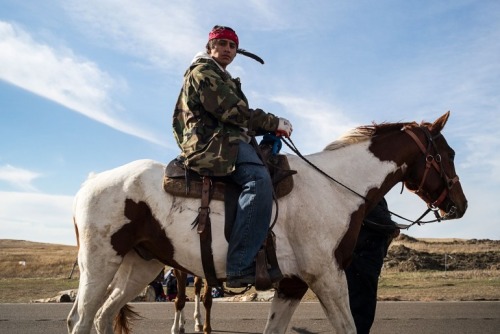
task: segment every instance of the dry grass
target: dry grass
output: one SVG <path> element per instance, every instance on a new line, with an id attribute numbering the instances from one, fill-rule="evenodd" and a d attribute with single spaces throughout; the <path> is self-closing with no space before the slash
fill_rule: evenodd
<path id="1" fill-rule="evenodd" d="M 32 300 L 53 297 L 60 291 L 77 288 L 78 284 L 78 279 L 67 279 L 70 273 L 77 256 L 77 250 L 76 246 L 70 246 L 53 244 L 37 243 L 20 240 L 12 240 L 4 239 L 0 241 L 0 303 L 13 302 L 29 302 Z M 73 278 L 74 277 L 78 278 L 78 269 L 76 266 Z"/>
<path id="2" fill-rule="evenodd" d="M 30 242 L 29 241 L 4 239 L 0 241 L 0 279 L 11 278 L 62 278 L 68 276 L 77 256 L 77 250 L 76 246 L 71 246 Z"/>
<path id="3" fill-rule="evenodd" d="M 418 251 L 422 251 L 432 253 L 448 254 L 459 253 L 473 253 L 493 251 L 500 252 L 500 241 L 490 240 L 480 240 L 472 239 L 468 240 L 462 239 L 437 239 L 429 238 L 419 239 L 415 242 L 408 241 L 403 238 L 395 240 L 392 244 L 392 246 L 399 245 L 401 244 Z"/>
<path id="4" fill-rule="evenodd" d="M 406 272 L 384 271 L 383 272 L 379 282 L 379 300 L 385 300 L 428 301 L 435 300 L 460 301 L 483 300 L 500 300 L 500 272 L 496 270 L 471 270 L 469 271 L 434 271 Z"/>
<path id="5" fill-rule="evenodd" d="M 32 300 L 53 297 L 60 291 L 77 288 L 79 272 L 77 267 L 72 279 L 68 278 L 77 255 L 76 247 L 61 245 L 37 243 L 25 241 L 0 239 L 0 303 L 15 302 L 28 302 Z M 381 278 L 379 286 L 379 300 L 500 300 L 500 270 L 433 271 L 400 272 L 396 270 L 384 269 Z M 448 240 L 431 239 L 417 240 L 406 240 L 400 237 L 393 245 L 401 244 L 413 249 L 433 253 L 471 253 L 469 254 L 488 252 L 500 253 L 500 241 Z M 305 302 L 317 300 L 316 296 L 309 290 L 304 298 Z M 193 296 L 192 288 L 188 288 L 188 296 Z"/>
<path id="6" fill-rule="evenodd" d="M 76 278 L 71 279 L 63 278 L 2 278 L 0 281 L 0 303 L 28 303 L 35 300 L 48 298 L 56 296 L 58 292 L 78 288 L 78 279 Z"/>

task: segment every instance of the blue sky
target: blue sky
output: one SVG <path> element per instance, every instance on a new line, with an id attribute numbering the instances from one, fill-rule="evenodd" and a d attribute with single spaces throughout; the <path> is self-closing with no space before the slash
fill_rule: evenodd
<path id="1" fill-rule="evenodd" d="M 68 244 L 75 245 L 71 211 L 73 196 L 90 173 L 104 171 L 137 159 L 147 158 L 167 162 L 179 153 L 171 131 L 171 116 L 185 70 L 196 53 L 204 48 L 209 30 L 216 24 L 231 26 L 238 33 L 241 47 L 257 54 L 267 62 L 263 65 L 240 55 L 228 68 L 232 75 L 240 77 L 250 104 L 291 120 L 294 126 L 293 141 L 304 154 L 316 152 L 350 128 L 372 122 L 433 121 L 449 109 L 452 114 L 443 133 L 457 153 L 456 167 L 469 202 L 468 213 L 460 220 L 414 227 L 402 232 L 415 237 L 500 239 L 500 210 L 498 205 L 500 184 L 500 114 L 500 2 L 470 0 L 430 1 L 325 1 L 254 0 L 244 1 L 144 0 L 140 1 L 78 0 L 0 0 L 0 238 Z M 415 219 L 424 211 L 426 205 L 407 190 L 400 196 L 398 186 L 387 196 L 391 211 Z"/>

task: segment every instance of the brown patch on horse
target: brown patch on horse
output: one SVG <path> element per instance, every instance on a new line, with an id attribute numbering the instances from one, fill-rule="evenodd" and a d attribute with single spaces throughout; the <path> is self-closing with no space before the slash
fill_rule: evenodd
<path id="1" fill-rule="evenodd" d="M 184 272 L 174 268 L 174 274 L 176 278 L 177 282 L 177 294 L 174 302 L 175 304 L 175 309 L 179 311 L 183 310 L 185 306 L 186 298 L 186 284 L 187 274 Z"/>
<path id="2" fill-rule="evenodd" d="M 125 204 L 124 215 L 131 221 L 124 225 L 116 232 L 111 237 L 111 244 L 113 248 L 120 256 L 124 256 L 133 249 L 136 249 L 141 256 L 145 254 L 149 257 L 154 258 L 168 265 L 176 268 L 185 269 L 173 259 L 175 250 L 171 241 L 168 237 L 159 221 L 154 217 L 148 204 L 143 201 L 136 202 L 131 199 L 126 199 Z"/>
<path id="3" fill-rule="evenodd" d="M 308 289 L 308 285 L 303 281 L 299 278 L 295 276 L 287 277 L 283 278 L 280 282 L 277 290 L 279 298 L 288 299 L 301 300 L 303 296 L 304 296 Z"/>
<path id="4" fill-rule="evenodd" d="M 278 295 L 280 299 L 295 300 L 300 301 L 303 297 L 309 288 L 307 284 L 299 278 L 295 276 L 290 277 L 286 277 L 282 279 L 279 283 L 277 290 Z M 277 316 L 273 313 L 269 315 L 269 320 L 273 320 Z"/>
<path id="5" fill-rule="evenodd" d="M 363 205 L 351 214 L 349 226 L 347 231 L 341 240 L 338 246 L 334 251 L 334 256 L 341 270 L 345 270 L 350 263 L 352 259 L 352 254 L 354 250 L 357 240 L 361 226 L 362 221 L 365 214 L 365 205 Z"/>
<path id="6" fill-rule="evenodd" d="M 390 185 L 395 184 L 395 180 L 402 179 L 402 172 L 399 168 L 395 173 L 389 174 L 378 189 L 374 188 L 369 191 L 365 197 L 368 201 L 351 214 L 349 226 L 347 231 L 341 240 L 338 246 L 334 251 L 335 258 L 340 268 L 345 269 L 350 264 L 361 226 L 362 222 L 365 217 L 383 197 L 382 195 L 375 196 L 375 192 L 386 194 L 391 189 Z M 369 150 L 381 161 L 392 161 L 385 152 L 390 152 L 386 144 L 383 150 L 377 149 L 380 147 L 377 143 L 383 134 L 389 133 L 402 135 L 393 142 L 399 142 L 402 140 L 408 140 L 404 133 L 399 131 L 403 123 L 397 124 L 385 124 L 374 126 L 373 131 L 379 137 L 373 138 Z M 400 167 L 406 157 L 400 161 L 394 161 Z"/>
<path id="7" fill-rule="evenodd" d="M 390 189 L 389 185 L 394 183 L 394 179 L 401 179 L 401 170 L 399 170 L 395 173 L 391 174 L 390 173 L 382 184 L 381 188 L 377 189 L 375 188 L 370 190 L 366 196 L 368 201 L 351 214 L 349 226 L 347 231 L 341 240 L 338 246 L 334 251 L 334 256 L 341 270 L 344 270 L 349 265 L 352 259 L 352 254 L 354 250 L 363 220 L 366 216 L 384 196 L 375 196 L 375 192 L 386 194 Z"/>
<path id="8" fill-rule="evenodd" d="M 211 289 L 206 280 L 203 286 L 203 294 L 200 293 L 201 286 L 197 288 L 196 283 L 201 285 L 202 281 L 202 277 L 195 277 L 195 293 L 200 294 L 205 310 L 205 319 L 203 327 L 203 332 L 208 334 L 212 332 L 211 321 L 211 310 L 213 303 L 213 298 L 211 293 Z"/>

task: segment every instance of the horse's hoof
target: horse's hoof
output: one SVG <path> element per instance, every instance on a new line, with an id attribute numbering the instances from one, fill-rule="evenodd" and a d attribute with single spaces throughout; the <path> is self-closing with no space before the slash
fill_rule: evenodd
<path id="1" fill-rule="evenodd" d="M 203 326 L 201 325 L 195 325 L 194 331 L 197 332 L 203 332 Z"/>

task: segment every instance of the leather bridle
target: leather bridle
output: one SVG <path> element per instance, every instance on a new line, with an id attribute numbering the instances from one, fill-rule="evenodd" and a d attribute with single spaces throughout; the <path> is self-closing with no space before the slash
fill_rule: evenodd
<path id="1" fill-rule="evenodd" d="M 446 199 L 450 191 L 455 184 L 459 182 L 459 178 L 456 174 L 454 177 L 449 177 L 442 166 L 442 159 L 435 142 L 435 139 L 441 136 L 441 132 L 434 136 L 433 137 L 427 127 L 421 126 L 417 127 L 422 130 L 427 140 L 427 147 L 425 147 L 423 143 L 413 131 L 414 127 L 410 125 L 406 125 L 402 130 L 412 138 L 425 156 L 426 168 L 419 186 L 417 190 L 411 190 L 426 202 L 430 210 L 434 211 L 436 213 L 440 204 Z M 431 168 L 434 168 L 439 174 L 445 185 L 441 193 L 436 200 L 432 200 L 429 194 L 423 190 L 426 179 Z M 446 216 L 441 218 L 442 220 L 456 212 L 456 207 L 451 199 L 450 200 L 453 204 L 451 208 L 446 212 Z M 432 153 L 433 150 L 434 156 Z"/>
<path id="2" fill-rule="evenodd" d="M 454 202 L 450 200 L 453 204 L 450 209 L 446 212 L 444 216 L 440 216 L 438 207 L 447 197 L 454 184 L 459 182 L 458 175 L 451 178 L 447 175 L 443 168 L 441 158 L 434 140 L 442 134 L 440 133 L 433 137 L 428 129 L 423 126 L 418 126 L 422 130 L 427 138 L 428 144 L 427 148 L 413 131 L 415 127 L 415 123 L 405 125 L 402 129 L 406 133 L 413 139 L 424 155 L 426 160 L 426 169 L 423 177 L 418 189 L 414 191 L 420 198 L 426 202 L 428 209 L 416 220 L 411 220 L 393 212 L 388 210 L 389 213 L 401 219 L 412 223 L 406 225 L 400 224 L 396 224 L 399 229 L 407 229 L 416 224 L 420 225 L 453 218 L 456 213 L 456 207 Z M 432 200 L 428 194 L 423 189 L 424 184 L 431 166 L 438 172 L 445 185 L 443 190 L 436 200 Z M 303 156 L 290 138 L 280 137 L 283 142 L 298 156 L 321 174 L 366 201 L 368 201 L 367 198 L 346 185 L 340 182 L 326 173 Z M 435 220 L 423 221 L 421 220 L 432 210 L 436 218 Z M 430 152 L 432 148 L 435 152 L 434 157 Z"/>

